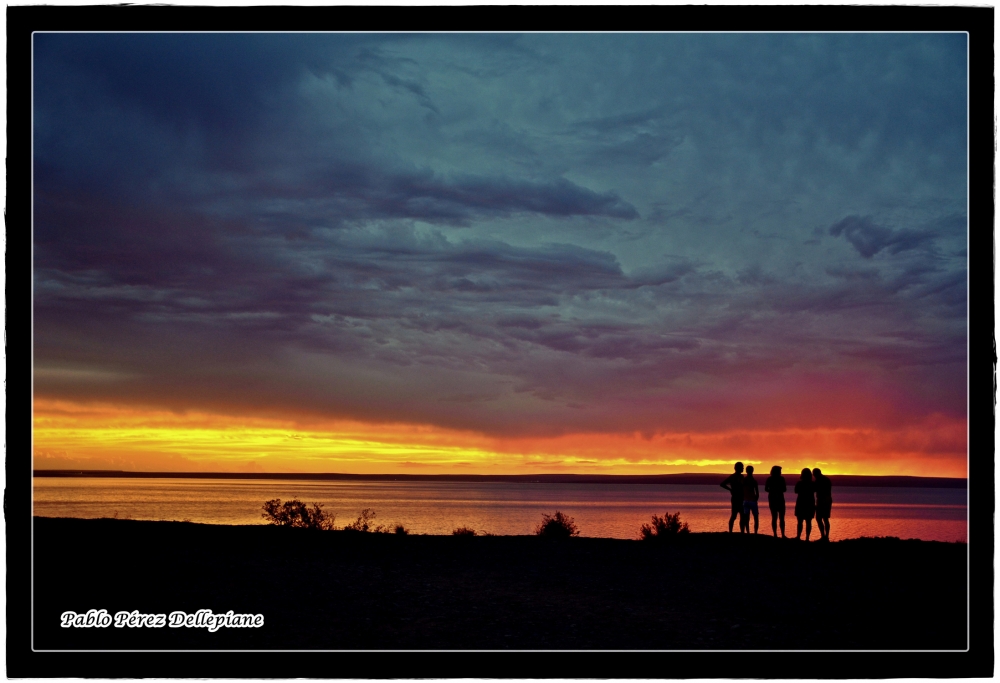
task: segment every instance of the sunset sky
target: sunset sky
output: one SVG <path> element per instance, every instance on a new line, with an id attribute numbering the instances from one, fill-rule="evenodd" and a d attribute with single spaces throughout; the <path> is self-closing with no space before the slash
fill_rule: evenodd
<path id="1" fill-rule="evenodd" d="M 44 34 L 34 34 L 34 464 L 35 468 L 380 473 L 613 473 L 727 472 L 736 458 L 763 468 L 821 466 L 829 473 L 965 476 L 967 460 L 967 38 L 962 34 Z"/>

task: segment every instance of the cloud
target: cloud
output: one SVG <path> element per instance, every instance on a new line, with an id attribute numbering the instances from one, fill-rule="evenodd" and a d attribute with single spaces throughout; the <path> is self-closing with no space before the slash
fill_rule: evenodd
<path id="1" fill-rule="evenodd" d="M 922 247 L 934 240 L 937 235 L 929 231 L 901 230 L 897 231 L 875 224 L 870 217 L 861 217 L 853 215 L 845 218 L 831 226 L 828 231 L 830 235 L 838 237 L 843 235 L 864 258 L 871 258 L 884 249 L 893 254 Z"/>
<path id="2" fill-rule="evenodd" d="M 639 217 L 636 209 L 612 192 L 597 193 L 562 178 L 538 182 L 506 178 L 465 176 L 447 180 L 426 172 L 385 177 L 374 174 L 352 174 L 352 180 L 336 175 L 324 188 L 317 188 L 316 195 L 335 199 L 360 200 L 359 204 L 351 203 L 341 208 L 341 217 L 354 219 L 407 218 L 433 222 L 438 221 L 466 223 L 477 217 L 509 216 L 515 213 L 531 213 L 560 217 L 583 216 L 604 216 L 629 220 Z"/>
<path id="3" fill-rule="evenodd" d="M 122 271 L 72 274 L 55 268 L 36 271 L 36 355 L 85 368 L 107 362 L 122 381 L 97 383 L 50 373 L 36 376 L 36 389 L 43 395 L 99 395 L 106 400 L 154 401 L 216 409 L 318 412 L 364 419 L 412 420 L 494 433 L 559 432 L 569 428 L 640 429 L 649 424 L 721 426 L 735 420 L 782 421 L 781 412 L 755 411 L 740 419 L 744 399 L 765 407 L 774 382 L 791 392 L 797 367 L 811 367 L 835 376 L 847 368 L 894 372 L 909 367 L 917 383 L 925 367 L 964 363 L 964 337 L 954 329 L 949 336 L 915 326 L 929 302 L 948 294 L 945 285 L 898 288 L 874 272 L 865 277 L 835 270 L 832 281 L 789 281 L 756 268 L 730 279 L 691 262 L 669 260 L 659 269 L 627 275 L 613 254 L 562 243 L 520 248 L 497 240 L 452 240 L 411 228 L 342 230 L 317 238 L 288 241 L 269 236 L 245 237 L 201 254 L 209 269 L 189 268 L 161 252 L 137 253 L 152 272 L 175 274 L 122 285 L 144 269 L 142 261 L 122 261 Z M 793 390 L 800 405 L 838 401 L 857 387 L 837 384 L 806 400 L 812 385 Z M 731 394 L 731 382 L 750 382 L 754 397 Z M 454 400 L 475 395 L 483 401 Z"/>
<path id="4" fill-rule="evenodd" d="M 36 36 L 34 262 L 36 390 L 40 395 L 257 414 L 293 414 L 444 425 L 498 435 L 566 433 L 575 430 L 727 429 L 735 425 L 908 423 L 923 415 L 964 413 L 966 321 L 965 37 L 949 35 L 506 34 L 502 35 L 42 34 Z"/>

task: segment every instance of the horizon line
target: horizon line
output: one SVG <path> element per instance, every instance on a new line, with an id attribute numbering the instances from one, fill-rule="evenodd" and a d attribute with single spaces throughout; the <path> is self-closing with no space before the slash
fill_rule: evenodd
<path id="1" fill-rule="evenodd" d="M 387 480 L 462 481 L 504 481 L 532 483 L 640 483 L 715 484 L 719 477 L 727 477 L 729 472 L 708 472 L 645 474 L 599 474 L 565 473 L 511 474 L 475 474 L 469 473 L 447 474 L 392 473 L 388 474 L 263 472 L 155 471 L 64 469 L 33 469 L 33 477 L 185 478 L 260 479 L 310 479 L 383 481 Z M 868 485 L 901 486 L 908 483 L 924 487 L 961 487 L 967 485 L 967 477 L 930 477 L 911 475 L 885 475 L 829 474 L 830 479 L 843 485 Z M 791 473 L 792 479 L 798 473 Z M 761 473 L 762 480 L 767 475 Z"/>

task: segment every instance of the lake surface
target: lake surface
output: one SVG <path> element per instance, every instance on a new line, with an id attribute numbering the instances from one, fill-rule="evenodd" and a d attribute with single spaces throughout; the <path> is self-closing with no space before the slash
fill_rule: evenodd
<path id="1" fill-rule="evenodd" d="M 640 527 L 651 515 L 678 512 L 693 532 L 726 531 L 730 509 L 728 493 L 717 486 L 648 484 L 591 484 L 494 482 L 382 481 L 319 481 L 203 479 L 57 478 L 34 478 L 34 512 L 36 516 L 90 518 L 113 517 L 141 520 L 171 520 L 218 524 L 260 524 L 262 502 L 276 498 L 322 503 L 326 512 L 335 514 L 338 527 L 354 520 L 363 508 L 374 508 L 377 522 L 390 525 L 401 523 L 413 533 L 448 534 L 460 525 L 495 534 L 531 534 L 544 515 L 560 511 L 574 518 L 582 536 L 638 538 Z M 831 524 L 831 540 L 867 536 L 892 536 L 944 541 L 967 541 L 966 489 L 926 488 L 835 487 Z M 787 495 L 786 534 L 795 536 L 794 494 Z M 771 533 L 766 493 L 760 504 L 760 533 Z"/>

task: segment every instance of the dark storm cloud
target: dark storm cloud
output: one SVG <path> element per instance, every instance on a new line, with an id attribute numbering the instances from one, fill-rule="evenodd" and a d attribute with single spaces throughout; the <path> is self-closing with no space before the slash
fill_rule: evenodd
<path id="1" fill-rule="evenodd" d="M 54 192 L 103 197 L 109 202 L 155 204 L 166 210 L 181 206 L 234 215 L 238 220 L 281 221 L 283 230 L 299 225 L 336 225 L 339 221 L 402 218 L 466 225 L 480 217 L 504 217 L 521 212 L 562 217 L 585 216 L 637 219 L 637 209 L 613 191 L 595 191 L 552 173 L 530 177 L 468 172 L 439 173 L 424 164 L 372 152 L 365 139 L 373 134 L 364 121 L 332 103 L 332 111 L 308 111 L 300 92 L 303 80 L 322 86 L 333 73 L 333 92 L 350 91 L 356 80 L 374 73 L 391 88 L 400 88 L 431 110 L 424 87 L 394 76 L 388 71 L 413 60 L 390 59 L 355 37 L 202 35 L 114 35 L 40 36 L 36 46 L 37 68 L 36 151 L 36 181 L 42 203 Z M 42 221 L 48 229 L 59 229 L 50 221 Z"/>
<path id="2" fill-rule="evenodd" d="M 423 421 L 502 434 L 593 429 L 644 430 L 763 417 L 750 407 L 787 389 L 806 403 L 817 384 L 843 399 L 859 385 L 845 374 L 871 376 L 871 395 L 906 410 L 959 414 L 965 383 L 965 190 L 964 35 L 530 35 L 526 36 L 38 34 L 35 46 L 35 388 L 40 394 L 211 408 Z M 814 425 L 862 418 L 871 398 L 811 416 Z"/>
<path id="3" fill-rule="evenodd" d="M 245 131 L 258 123 L 256 116 L 275 104 L 303 71 L 335 75 L 350 67 L 349 57 L 366 39 L 346 34 L 331 42 L 320 35 L 209 33 L 178 34 L 174 33 L 41 34 L 35 36 L 34 59 L 38 99 L 51 104 L 79 94 L 78 89 L 91 88 L 100 91 L 92 94 L 125 104 L 136 104 L 167 126 L 178 127 L 193 123 L 217 132 L 234 127 Z M 76 87 L 69 81 L 84 78 Z M 349 82 L 346 74 L 339 78 Z"/>

